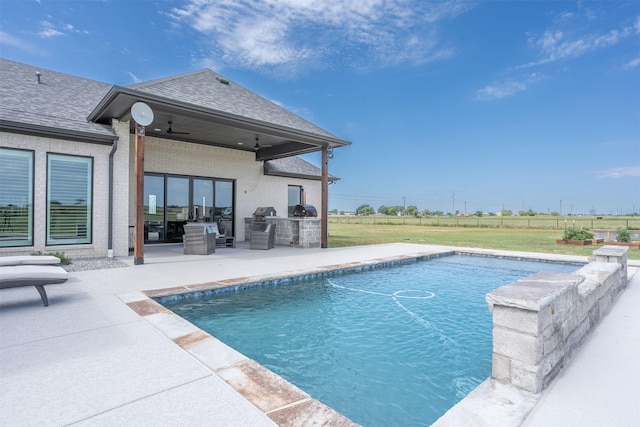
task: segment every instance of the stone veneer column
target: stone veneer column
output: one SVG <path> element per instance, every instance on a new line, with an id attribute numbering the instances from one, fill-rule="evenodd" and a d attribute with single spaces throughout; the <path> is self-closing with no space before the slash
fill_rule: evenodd
<path id="1" fill-rule="evenodd" d="M 507 383 L 532 393 L 538 393 L 547 387 L 585 340 L 589 333 L 609 310 L 615 297 L 627 286 L 626 259 L 627 247 L 606 246 L 594 251 L 596 260 L 572 274 L 541 272 L 497 289 L 487 294 L 486 299 L 493 314 L 493 339 L 492 378 L 500 382 Z"/>
<path id="2" fill-rule="evenodd" d="M 511 383 L 515 386 L 534 393 L 541 392 L 543 380 L 555 366 L 554 360 L 542 363 L 546 359 L 557 359 L 558 355 L 554 353 L 559 342 L 567 337 L 562 336 L 562 326 L 568 322 L 574 322 L 571 316 L 571 308 L 578 300 L 577 286 L 584 279 L 578 276 L 561 273 L 542 272 L 494 290 L 486 296 L 494 319 L 493 338 L 492 377 L 501 382 Z"/>

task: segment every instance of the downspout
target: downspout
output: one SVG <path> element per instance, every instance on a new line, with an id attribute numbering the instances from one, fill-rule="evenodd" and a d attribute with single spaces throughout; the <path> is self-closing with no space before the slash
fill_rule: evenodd
<path id="1" fill-rule="evenodd" d="M 113 238 L 112 234 L 113 230 L 113 169 L 114 155 L 117 150 L 118 138 L 116 137 L 113 141 L 112 149 L 109 155 L 109 180 L 108 203 L 108 257 L 113 259 Z"/>

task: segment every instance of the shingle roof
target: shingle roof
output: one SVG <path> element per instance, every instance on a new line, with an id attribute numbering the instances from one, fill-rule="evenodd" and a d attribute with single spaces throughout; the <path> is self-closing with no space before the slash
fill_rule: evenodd
<path id="1" fill-rule="evenodd" d="M 289 177 L 294 177 L 319 180 L 321 179 L 321 169 L 299 157 L 295 156 L 271 160 L 264 162 L 264 171 L 265 175 L 269 175 Z M 328 176 L 329 181 L 336 181 L 340 179 L 332 175 Z"/>
<path id="2" fill-rule="evenodd" d="M 90 141 L 107 142 L 117 137 L 110 125 L 89 122 L 87 118 L 116 86 L 20 63 L 0 58 L 0 129 L 16 132 L 24 132 Z M 276 125 L 344 142 L 328 132 L 258 95 L 207 69 L 127 86 L 134 94 L 139 92 L 176 101 Z M 265 162 L 265 174 L 320 180 L 321 170 L 299 157 L 286 157 Z M 41 72 L 40 84 L 36 83 L 36 72 Z M 330 175 L 329 180 L 338 179 Z"/>
<path id="3" fill-rule="evenodd" d="M 259 95 L 225 78 L 209 69 L 204 69 L 198 71 L 131 85 L 127 87 L 139 91 L 180 101 L 252 119 L 275 124 L 319 135 L 335 138 L 335 136 Z"/>
<path id="4" fill-rule="evenodd" d="M 1 127 L 14 126 L 49 129 L 54 133 L 72 133 L 90 135 L 106 140 L 115 138 L 115 133 L 110 126 L 87 122 L 87 116 L 108 91 L 111 85 L 36 67 L 0 58 L 0 123 Z M 36 72 L 41 72 L 41 84 L 36 84 Z"/>

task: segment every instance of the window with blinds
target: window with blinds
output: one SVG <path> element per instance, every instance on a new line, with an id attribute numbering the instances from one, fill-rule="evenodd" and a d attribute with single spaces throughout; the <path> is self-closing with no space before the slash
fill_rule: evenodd
<path id="1" fill-rule="evenodd" d="M 33 171 L 34 155 L 32 151 L 4 148 L 0 148 L 0 247 L 33 246 Z"/>
<path id="2" fill-rule="evenodd" d="M 92 231 L 92 186 L 93 162 L 92 158 L 52 154 L 48 154 L 47 187 L 47 228 L 46 245 L 57 245 L 91 243 Z"/>

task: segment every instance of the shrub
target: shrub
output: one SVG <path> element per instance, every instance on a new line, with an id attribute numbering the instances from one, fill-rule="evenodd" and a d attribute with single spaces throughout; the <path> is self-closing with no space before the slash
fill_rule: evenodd
<path id="1" fill-rule="evenodd" d="M 62 265 L 67 265 L 71 264 L 71 259 L 65 256 L 64 252 L 44 253 L 41 251 L 35 251 L 30 254 L 36 256 L 41 256 L 45 255 L 54 256 L 60 259 Z"/>
<path id="2" fill-rule="evenodd" d="M 578 229 L 574 227 L 570 227 L 565 229 L 563 236 L 563 240 L 584 240 L 593 239 L 594 235 L 590 231 L 582 229 L 583 228 Z"/>
<path id="3" fill-rule="evenodd" d="M 624 227 L 619 227 L 616 229 L 617 235 L 617 241 L 620 242 L 630 242 L 631 238 L 630 233 L 628 229 Z"/>

